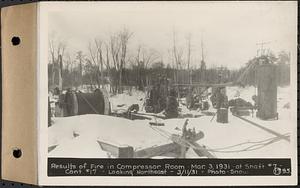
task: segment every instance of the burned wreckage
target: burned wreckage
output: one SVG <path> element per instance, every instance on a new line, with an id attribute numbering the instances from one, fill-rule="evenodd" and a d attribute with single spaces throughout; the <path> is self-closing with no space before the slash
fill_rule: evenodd
<path id="1" fill-rule="evenodd" d="M 152 127 L 155 131 L 165 134 L 171 142 L 139 149 L 133 147 L 109 143 L 98 139 L 98 143 L 103 150 L 108 152 L 115 157 L 130 158 L 134 157 L 141 158 L 147 158 L 157 156 L 168 156 L 178 158 L 184 158 L 188 149 L 192 149 L 200 157 L 215 158 L 215 155 L 206 148 L 207 147 L 196 142 L 205 137 L 205 133 L 201 131 L 196 131 L 195 128 L 186 128 L 189 122 L 189 118 L 195 118 L 203 116 L 211 116 L 211 121 L 216 117 L 216 122 L 224 124 L 229 123 L 228 115 L 229 111 L 236 117 L 243 119 L 243 116 L 253 115 L 256 109 L 256 116 L 262 119 L 274 119 L 278 118 L 276 103 L 277 91 L 277 86 L 274 82 L 274 65 L 265 57 L 261 57 L 256 61 L 248 65 L 236 83 L 223 83 L 221 82 L 212 84 L 208 83 L 191 83 L 185 84 L 173 83 L 164 76 L 157 76 L 153 83 L 146 88 L 146 94 L 142 104 L 131 104 L 125 111 L 119 112 L 112 111 L 112 107 L 109 100 L 109 96 L 105 89 L 97 89 L 93 92 L 86 93 L 69 89 L 63 93 L 57 87 L 54 92 L 58 99 L 51 109 L 49 99 L 49 126 L 51 126 L 51 117 L 67 117 L 88 114 L 99 114 L 118 117 L 133 120 L 147 120 L 148 125 Z M 254 104 L 241 98 L 237 98 L 229 100 L 226 94 L 226 87 L 241 84 L 249 72 L 255 70 L 257 74 L 257 94 L 252 97 Z M 158 127 L 165 126 L 164 122 L 159 120 L 169 119 L 180 118 L 185 119 L 183 126 L 179 128 L 180 134 L 167 134 Z M 189 111 L 200 112 L 197 114 L 182 113 L 183 107 Z M 53 150 L 57 146 L 52 146 L 49 151 Z M 272 76 L 264 76 L 267 74 Z"/>

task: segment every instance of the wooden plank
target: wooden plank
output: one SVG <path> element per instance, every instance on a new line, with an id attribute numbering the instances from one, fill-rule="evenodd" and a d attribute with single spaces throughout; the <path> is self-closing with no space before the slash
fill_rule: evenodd
<path id="1" fill-rule="evenodd" d="M 104 88 L 102 88 L 100 89 L 103 95 L 104 103 L 104 115 L 109 115 L 110 113 L 110 105 L 108 93 L 106 89 Z"/>
<path id="2" fill-rule="evenodd" d="M 137 120 L 135 119 L 143 120 L 147 119 L 148 120 L 152 120 L 152 118 L 148 116 L 138 114 L 133 112 L 129 113 L 127 112 L 117 113 L 113 112 L 115 113 L 111 113 L 111 115 L 116 117 L 120 117 L 132 120 Z"/>
<path id="3" fill-rule="evenodd" d="M 136 113 L 132 113 L 134 114 L 146 117 L 152 117 L 164 119 L 168 119 L 164 116 L 159 114 L 149 113 L 144 113 L 138 112 Z"/>
<path id="4" fill-rule="evenodd" d="M 101 149 L 110 153 L 114 156 L 120 158 L 132 158 L 134 156 L 134 152 L 133 147 L 129 146 L 119 146 L 115 145 L 105 142 L 97 140 L 98 144 L 100 145 Z"/>
<path id="5" fill-rule="evenodd" d="M 189 146 L 185 143 L 187 143 L 187 141 L 180 136 L 175 134 L 172 134 L 171 138 L 170 139 L 174 142 L 180 145 L 184 145 Z M 195 137 L 196 138 L 194 138 L 188 142 L 194 142 L 195 142 L 203 138 L 204 137 L 203 132 L 198 132 Z"/>
<path id="6" fill-rule="evenodd" d="M 48 149 L 48 153 L 55 149 L 58 145 L 51 145 L 53 146 L 49 146 Z"/>
<path id="7" fill-rule="evenodd" d="M 174 143 L 167 143 L 169 144 L 158 145 L 160 146 L 155 146 L 147 148 L 134 152 L 134 157 L 137 158 L 148 158 L 156 156 L 159 156 L 165 153 L 168 153 L 173 151 L 177 151 L 181 148 L 180 147 L 178 144 Z"/>
<path id="8" fill-rule="evenodd" d="M 201 156 L 199 157 L 205 156 L 209 158 L 214 158 L 216 157 L 212 155 L 207 149 L 202 146 L 201 146 L 197 143 L 195 142 L 191 144 L 194 146 L 193 149 L 198 156 Z"/>
<path id="9" fill-rule="evenodd" d="M 235 84 L 232 82 L 227 82 L 229 83 L 214 84 L 199 83 L 187 84 L 172 84 L 175 86 L 191 86 L 206 87 L 222 87 L 231 86 Z"/>
<path id="10" fill-rule="evenodd" d="M 181 147 L 181 158 L 184 158 L 185 156 L 185 150 L 187 147 L 191 147 L 199 157 L 205 156 L 209 158 L 216 158 L 204 147 L 199 145 L 196 141 L 204 137 L 202 136 L 204 135 L 200 134 L 197 136 L 192 141 L 188 141 L 184 139 L 177 135 L 172 135 L 172 141 L 180 145 Z"/>
<path id="11" fill-rule="evenodd" d="M 142 115 L 138 114 L 131 112 L 133 113 L 129 113 L 131 114 L 129 115 L 131 120 L 142 119 L 142 120 L 147 119 L 148 120 L 152 120 L 152 118 Z"/>
<path id="12" fill-rule="evenodd" d="M 265 130 L 265 131 L 278 137 L 289 142 L 290 142 L 290 137 L 288 136 L 283 135 L 277 132 L 262 126 L 243 117 L 239 116 L 233 114 L 234 116 L 239 118 L 249 123 L 250 124 L 255 126 L 263 130 Z"/>

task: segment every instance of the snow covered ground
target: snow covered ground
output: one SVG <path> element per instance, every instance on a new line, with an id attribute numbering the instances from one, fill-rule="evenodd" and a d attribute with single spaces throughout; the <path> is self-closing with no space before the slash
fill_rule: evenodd
<path id="1" fill-rule="evenodd" d="M 85 157 L 104 158 L 111 157 L 109 153 L 102 151 L 97 141 L 98 140 L 122 146 L 132 146 L 136 150 L 172 142 L 168 136 L 172 134 L 181 134 L 181 129 L 185 121 L 185 118 L 168 119 L 164 120 L 160 119 L 146 120 L 130 120 L 122 118 L 100 115 L 90 114 L 78 116 L 58 118 L 53 118 L 54 124 L 48 128 L 49 133 L 48 140 L 48 146 L 56 146 L 53 150 L 49 152 L 49 156 L 54 157 Z M 188 128 L 193 128 L 204 133 L 205 137 L 197 142 L 204 146 L 218 158 L 266 158 L 287 157 L 292 150 L 291 145 L 288 141 L 280 139 L 276 140 L 276 136 L 270 133 L 252 125 L 234 116 L 229 113 L 229 123 L 225 124 L 217 123 L 215 117 L 211 122 L 212 116 L 203 116 L 195 118 L 189 118 Z M 255 117 L 247 116 L 246 118 L 263 126 L 284 135 L 291 133 L 290 116 L 290 109 L 286 108 L 290 98 L 289 93 L 289 87 L 284 88 L 278 88 L 278 105 L 279 120 L 267 121 L 260 120 Z M 130 95 L 126 93 L 110 97 L 112 110 L 119 111 L 125 110 L 132 104 L 139 104 L 141 110 L 145 95 L 143 92 L 134 92 Z M 252 101 L 251 97 L 255 94 L 255 87 L 240 88 L 236 87 L 231 87 L 227 89 L 227 94 L 230 100 L 238 96 L 248 101 Z M 164 122 L 165 126 L 154 127 L 149 125 L 150 121 Z M 192 150 L 188 150 L 186 158 L 191 158 L 198 157 Z M 202 112 L 190 111 L 182 106 L 181 107 L 183 112 L 193 114 Z"/>
<path id="2" fill-rule="evenodd" d="M 115 95 L 110 97 L 109 102 L 110 100 L 112 112 L 123 112 L 127 110 L 130 105 L 134 104 L 138 104 L 140 108 L 140 110 L 144 110 L 142 109 L 145 97 L 145 93 L 141 91 L 137 91 L 133 90 L 132 92 L 125 91 L 124 93 Z"/>

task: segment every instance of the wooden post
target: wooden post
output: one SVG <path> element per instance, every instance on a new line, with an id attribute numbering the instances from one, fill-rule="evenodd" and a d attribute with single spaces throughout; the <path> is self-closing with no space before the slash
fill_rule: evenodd
<path id="1" fill-rule="evenodd" d="M 179 158 L 186 158 L 187 147 L 182 145 L 181 144 L 180 150 L 180 154 Z"/>
<path id="2" fill-rule="evenodd" d="M 277 111 L 277 93 L 276 72 L 276 66 L 273 64 L 263 64 L 258 67 L 256 76 L 257 78 L 257 92 L 258 97 L 257 101 L 258 105 L 257 117 L 264 120 L 269 119 L 273 119 L 277 117 L 278 116 Z"/>
<path id="3" fill-rule="evenodd" d="M 58 70 L 59 70 L 58 73 L 58 80 L 59 84 L 58 82 L 59 87 L 58 85 L 60 91 L 62 91 L 63 84 L 62 75 L 63 68 L 62 57 L 60 54 L 58 57 L 58 67 L 59 65 Z"/>
<path id="4" fill-rule="evenodd" d="M 50 100 L 48 96 L 48 127 L 52 126 L 51 125 L 51 119 L 52 115 L 51 111 Z"/>
<path id="5" fill-rule="evenodd" d="M 228 123 L 228 109 L 226 108 L 220 108 L 218 109 L 217 110 L 217 122 L 220 123 Z"/>

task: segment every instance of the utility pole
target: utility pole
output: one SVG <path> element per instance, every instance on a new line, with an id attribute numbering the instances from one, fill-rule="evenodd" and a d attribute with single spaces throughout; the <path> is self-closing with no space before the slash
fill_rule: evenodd
<path id="1" fill-rule="evenodd" d="M 188 74 L 189 84 L 192 84 L 192 78 L 190 65 L 191 53 L 191 34 L 189 34 L 187 39 L 188 41 L 188 60 L 187 64 Z"/>
<path id="2" fill-rule="evenodd" d="M 203 46 L 203 40 L 201 38 L 201 52 L 202 56 L 201 61 L 202 63 L 204 61 L 204 57 Z"/>
<path id="3" fill-rule="evenodd" d="M 205 73 L 206 67 L 204 57 L 204 52 L 203 43 L 203 39 L 201 39 L 201 56 L 200 71 L 200 82 L 204 82 L 206 80 L 205 77 L 206 76 Z"/>
<path id="4" fill-rule="evenodd" d="M 58 74 L 58 83 L 59 81 L 58 85 L 60 86 L 58 86 L 60 91 L 62 91 L 63 82 L 62 77 L 63 72 L 62 74 L 63 68 L 62 55 L 59 54 L 58 59 L 58 71 L 59 69 Z"/>
<path id="5" fill-rule="evenodd" d="M 176 84 L 179 84 L 178 72 L 179 66 L 179 62 L 177 54 L 176 44 L 175 35 L 175 29 L 173 29 L 173 50 L 174 58 L 176 65 Z M 177 85 L 177 98 L 178 96 L 177 100 L 179 101 L 180 96 L 179 93 L 179 85 Z"/>
<path id="6" fill-rule="evenodd" d="M 260 46 L 260 50 L 258 50 L 257 53 L 258 56 L 259 52 L 260 51 L 260 54 L 261 56 L 264 55 L 264 50 L 265 52 L 264 45 L 269 44 L 272 42 L 267 42 L 261 41 L 263 42 L 257 43 L 255 44 Z"/>

